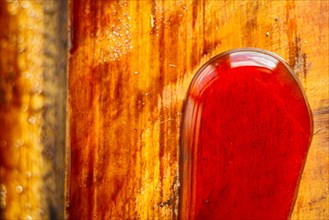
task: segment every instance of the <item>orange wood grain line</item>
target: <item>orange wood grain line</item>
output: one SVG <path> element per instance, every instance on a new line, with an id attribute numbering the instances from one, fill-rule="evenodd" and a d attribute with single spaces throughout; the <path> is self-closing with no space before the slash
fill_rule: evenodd
<path id="1" fill-rule="evenodd" d="M 68 169 L 67 174 L 67 214 L 70 219 L 86 218 L 91 219 L 137 218 L 144 219 L 173 219 L 177 218 L 178 190 L 178 151 L 182 105 L 191 79 L 199 67 L 214 55 L 229 49 L 243 47 L 256 47 L 266 49 L 278 54 L 288 61 L 303 84 L 313 112 L 315 132 L 308 156 L 293 214 L 291 219 L 329 219 L 328 202 L 328 115 L 329 96 L 328 61 L 328 1 L 129 1 L 110 1 L 72 0 L 71 5 L 71 35 L 72 45 L 69 62 L 69 112 L 70 116 Z"/>

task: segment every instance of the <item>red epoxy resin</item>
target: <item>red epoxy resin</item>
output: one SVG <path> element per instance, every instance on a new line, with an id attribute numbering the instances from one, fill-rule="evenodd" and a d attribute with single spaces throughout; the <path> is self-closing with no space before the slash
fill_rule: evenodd
<path id="1" fill-rule="evenodd" d="M 200 69 L 191 84 L 185 105 L 180 154 L 180 194 L 179 215 L 180 219 L 289 219 L 292 210 L 311 139 L 312 127 L 312 120 L 310 110 L 306 99 L 298 81 L 290 69 L 281 58 L 269 52 L 255 49 L 243 49 L 226 52 L 212 59 Z"/>

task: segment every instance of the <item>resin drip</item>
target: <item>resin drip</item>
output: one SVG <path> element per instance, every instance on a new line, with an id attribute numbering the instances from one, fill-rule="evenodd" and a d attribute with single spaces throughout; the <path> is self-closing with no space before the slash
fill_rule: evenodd
<path id="1" fill-rule="evenodd" d="M 277 57 L 267 52 L 247 49 L 225 53 L 214 58 L 201 68 L 193 80 L 190 87 L 185 108 L 180 156 L 180 177 L 181 183 L 179 215 L 181 219 L 285 219 L 289 218 L 298 188 L 300 178 L 304 165 L 311 138 L 312 124 L 311 116 L 307 101 L 296 79 L 287 65 Z"/>

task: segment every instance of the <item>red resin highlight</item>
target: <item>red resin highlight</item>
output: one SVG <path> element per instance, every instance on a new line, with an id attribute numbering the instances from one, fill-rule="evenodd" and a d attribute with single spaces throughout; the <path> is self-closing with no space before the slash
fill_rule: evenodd
<path id="1" fill-rule="evenodd" d="M 199 70 L 190 87 L 185 107 L 180 158 L 180 175 L 181 181 L 179 215 L 180 219 L 288 219 L 292 209 L 311 139 L 312 125 L 311 114 L 305 97 L 296 79 L 287 65 L 277 57 L 268 52 L 262 52 L 247 49 L 239 51 L 233 51 L 214 58 Z"/>

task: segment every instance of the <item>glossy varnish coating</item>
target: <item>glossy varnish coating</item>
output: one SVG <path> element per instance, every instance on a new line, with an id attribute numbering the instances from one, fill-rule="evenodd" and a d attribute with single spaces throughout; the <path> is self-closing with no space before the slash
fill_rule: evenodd
<path id="1" fill-rule="evenodd" d="M 276 58 L 260 51 L 244 50 L 233 51 L 228 54 L 218 56 L 201 68 L 197 75 L 194 79 L 189 90 L 184 116 L 180 164 L 180 174 L 181 184 L 179 214 L 180 219 L 288 219 L 295 200 L 295 193 L 297 192 L 312 134 L 312 121 L 308 105 L 301 88 L 288 68 Z"/>
<path id="2" fill-rule="evenodd" d="M 326 219 L 329 215 L 327 206 L 328 190 L 328 105 L 328 1 L 152 1 L 108 1 L 72 0 L 70 9 L 72 46 L 69 63 L 69 86 L 70 138 L 68 146 L 72 157 L 68 157 L 67 194 L 67 213 L 71 219 L 87 218 L 106 219 L 138 218 L 143 219 L 175 219 L 177 215 L 178 187 L 178 155 L 179 137 L 182 118 L 182 105 L 193 76 L 203 63 L 215 55 L 232 48 L 251 47 L 263 48 L 275 52 L 288 61 L 302 83 L 314 114 L 314 129 L 315 133 L 305 166 L 296 202 L 292 214 L 292 219 Z"/>

